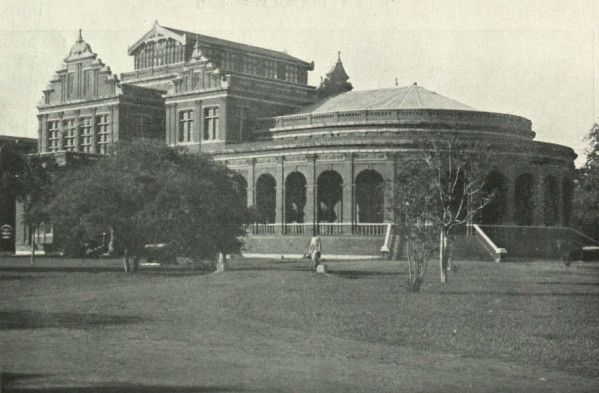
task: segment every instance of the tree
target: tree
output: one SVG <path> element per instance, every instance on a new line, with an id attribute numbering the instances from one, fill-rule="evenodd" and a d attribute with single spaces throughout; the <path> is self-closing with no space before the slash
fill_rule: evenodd
<path id="1" fill-rule="evenodd" d="M 446 282 L 453 247 L 452 228 L 471 222 L 474 215 L 492 200 L 494 192 L 485 189 L 485 180 L 489 170 L 490 146 L 459 138 L 457 134 L 441 134 L 417 141 L 418 151 L 401 155 L 397 166 L 395 186 L 394 216 L 406 243 L 409 260 L 411 255 L 418 259 L 409 262 L 417 273 L 426 271 L 426 260 L 432 253 L 433 239 L 430 231 L 438 233 L 440 277 L 441 282 Z"/>
<path id="2" fill-rule="evenodd" d="M 592 238 L 599 240 L 599 124 L 595 123 L 591 128 L 584 139 L 589 145 L 586 151 L 586 160 L 584 165 L 580 168 L 576 170 L 575 183 L 575 189 L 573 201 L 574 225 Z"/>
<path id="3" fill-rule="evenodd" d="M 123 255 L 125 271 L 136 271 L 145 244 L 168 243 L 177 256 L 199 259 L 213 259 L 219 253 L 225 254 L 238 251 L 241 244 L 237 237 L 244 233 L 242 226 L 246 213 L 242 184 L 237 174 L 204 155 L 193 155 L 170 148 L 158 141 L 142 140 L 132 143 L 119 143 L 114 155 L 67 170 L 54 185 L 55 195 L 46 210 L 53 227 L 55 243 L 64 249 L 73 249 L 85 244 L 96 244 L 102 233 L 113 232 L 117 250 Z"/>

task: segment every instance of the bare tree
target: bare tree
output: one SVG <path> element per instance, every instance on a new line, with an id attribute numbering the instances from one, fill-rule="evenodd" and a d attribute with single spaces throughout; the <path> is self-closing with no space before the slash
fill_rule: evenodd
<path id="1" fill-rule="evenodd" d="M 417 150 L 400 156 L 397 165 L 394 198 L 394 206 L 396 221 L 402 229 L 409 256 L 416 249 L 431 249 L 422 242 L 431 242 L 431 236 L 416 235 L 422 231 L 433 231 L 438 233 L 440 277 L 441 282 L 447 282 L 453 246 L 451 231 L 456 226 L 471 223 L 473 217 L 493 198 L 494 193 L 484 189 L 486 177 L 489 172 L 489 159 L 492 153 L 489 145 L 484 145 L 478 142 L 458 137 L 455 133 L 450 134 L 444 133 L 430 136 L 416 141 Z M 419 225 L 424 225 L 424 229 L 418 229 Z"/>

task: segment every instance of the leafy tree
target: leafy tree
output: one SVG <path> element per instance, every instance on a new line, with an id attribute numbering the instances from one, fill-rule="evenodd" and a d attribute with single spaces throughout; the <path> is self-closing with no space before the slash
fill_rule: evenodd
<path id="1" fill-rule="evenodd" d="M 476 213 L 492 200 L 495 191 L 485 189 L 485 180 L 489 169 L 488 165 L 490 148 L 477 142 L 462 139 L 455 135 L 442 134 L 417 141 L 418 151 L 412 154 L 403 154 L 399 159 L 396 174 L 394 201 L 395 218 L 406 243 L 411 272 L 415 272 L 414 279 L 411 283 L 413 291 L 420 287 L 426 268 L 426 261 L 437 244 L 439 250 L 440 282 L 448 282 L 447 273 L 450 265 L 451 251 L 453 247 L 452 228 L 470 222 Z M 438 242 L 434 240 L 433 232 L 437 234 Z"/>
<path id="2" fill-rule="evenodd" d="M 141 140 L 133 143 L 120 143 L 113 155 L 66 171 L 55 184 L 55 196 L 46 209 L 53 226 L 55 243 L 65 249 L 73 249 L 85 244 L 97 243 L 102 233 L 113 233 L 117 250 L 122 254 L 126 271 L 136 271 L 145 244 L 168 243 L 178 256 L 199 259 L 213 258 L 218 253 L 230 253 L 239 250 L 241 244 L 237 237 L 243 234 L 242 224 L 246 217 L 244 194 L 239 176 L 221 164 L 204 155 L 192 155 L 168 147 L 159 141 Z"/>
<path id="3" fill-rule="evenodd" d="M 586 160 L 584 165 L 576 171 L 575 189 L 573 201 L 574 212 L 574 224 L 588 235 L 595 239 L 599 240 L 599 124 L 594 124 L 586 135 L 585 140 L 589 145 L 586 152 Z"/>

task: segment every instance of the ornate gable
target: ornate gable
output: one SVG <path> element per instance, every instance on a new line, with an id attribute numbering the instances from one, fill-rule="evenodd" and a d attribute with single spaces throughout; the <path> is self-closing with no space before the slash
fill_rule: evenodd
<path id="1" fill-rule="evenodd" d="M 79 29 L 79 37 L 70 50 L 68 55 L 64 60 L 63 68 L 57 71 L 50 81 L 47 88 L 43 90 L 43 95 L 40 106 L 52 106 L 87 100 L 109 97 L 120 93 L 119 82 L 117 76 L 112 74 L 110 67 L 104 64 L 93 51 L 88 43 L 84 41 Z"/>
<path id="2" fill-rule="evenodd" d="M 184 45 L 187 43 L 187 39 L 186 34 L 178 34 L 174 32 L 159 25 L 158 21 L 155 21 L 153 26 L 151 30 L 149 31 L 131 46 L 128 49 L 128 55 L 134 54 L 140 47 L 149 42 L 157 42 L 161 40 L 172 39 Z"/>

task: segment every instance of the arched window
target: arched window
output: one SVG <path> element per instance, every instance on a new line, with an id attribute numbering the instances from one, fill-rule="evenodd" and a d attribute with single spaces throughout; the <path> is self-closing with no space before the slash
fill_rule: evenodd
<path id="1" fill-rule="evenodd" d="M 306 179 L 302 173 L 298 172 L 292 172 L 287 177 L 285 185 L 285 223 L 304 223 L 304 207 L 306 203 Z"/>
<path id="2" fill-rule="evenodd" d="M 508 190 L 507 185 L 507 179 L 499 172 L 494 171 L 487 174 L 482 190 L 482 192 L 485 198 L 490 198 L 490 201 L 479 211 L 478 220 L 481 224 L 493 225 L 494 224 L 502 224 L 505 219 L 505 214 L 507 206 L 507 194 Z"/>
<path id="3" fill-rule="evenodd" d="M 256 205 L 258 216 L 258 221 L 264 223 L 274 223 L 276 218 L 276 180 L 271 174 L 263 174 L 257 179 L 256 186 Z"/>
<path id="4" fill-rule="evenodd" d="M 533 175 L 529 174 L 522 174 L 516 179 L 514 201 L 515 205 L 514 214 L 514 222 L 518 225 L 533 225 L 534 201 L 534 189 L 535 181 Z"/>
<path id="5" fill-rule="evenodd" d="M 356 214 L 357 222 L 362 223 L 379 223 L 383 222 L 384 214 L 384 182 L 383 178 L 377 171 L 371 170 L 364 170 L 358 174 L 355 181 L 356 185 Z"/>
<path id="6" fill-rule="evenodd" d="M 335 222 L 339 222 L 342 220 L 341 213 L 342 210 L 343 180 L 340 174 L 332 170 L 328 170 L 320 174 L 317 181 L 317 202 L 318 210 L 317 218 L 318 222 L 330 223 Z"/>

